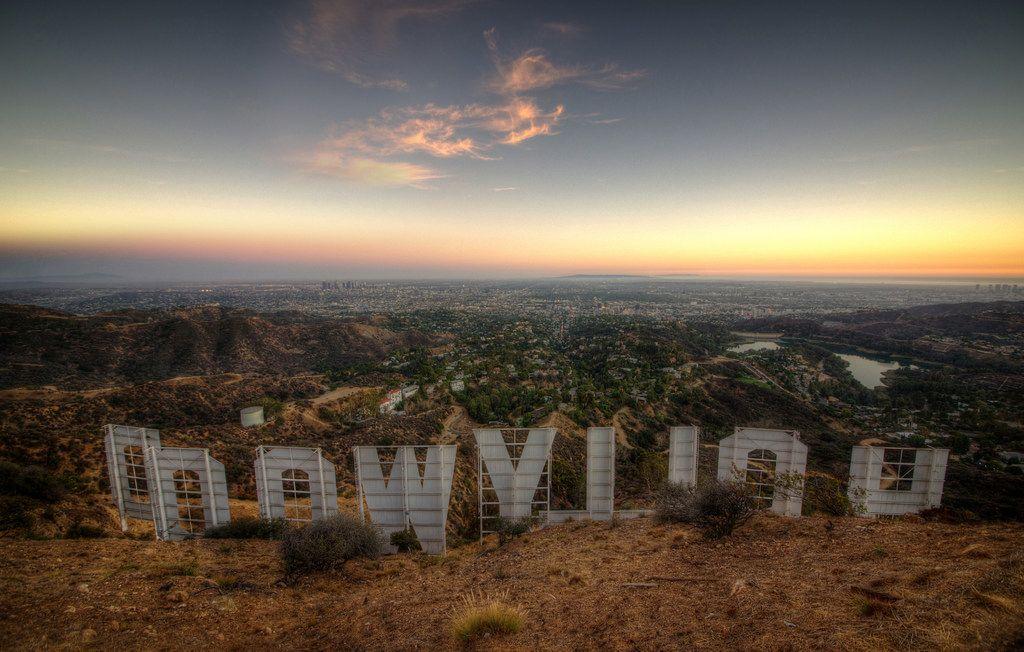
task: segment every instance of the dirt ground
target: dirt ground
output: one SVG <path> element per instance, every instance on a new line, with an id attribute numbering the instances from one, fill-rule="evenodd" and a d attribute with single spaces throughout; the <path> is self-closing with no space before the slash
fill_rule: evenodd
<path id="1" fill-rule="evenodd" d="M 1024 645 L 1024 526 L 1006 524 L 954 525 L 898 520 L 781 518 L 763 514 L 727 541 L 707 542 L 689 527 L 658 525 L 645 518 L 610 525 L 578 521 L 532 533 L 503 546 L 471 544 L 452 549 L 444 559 L 412 554 L 350 563 L 344 573 L 311 576 L 291 584 L 283 583 L 275 542 L 207 540 L 172 544 L 121 539 L 0 542 L 0 647 L 9 649 L 60 648 L 265 648 L 428 649 L 461 647 L 449 632 L 453 615 L 470 595 L 496 597 L 522 608 L 527 620 L 521 632 L 475 642 L 481 648 L 656 649 L 1013 649 Z"/>

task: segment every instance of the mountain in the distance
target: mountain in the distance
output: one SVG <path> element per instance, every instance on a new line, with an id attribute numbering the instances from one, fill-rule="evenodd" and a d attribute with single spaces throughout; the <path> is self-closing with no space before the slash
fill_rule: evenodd
<path id="1" fill-rule="evenodd" d="M 645 275 L 621 274 L 574 274 L 557 277 L 557 278 L 566 279 L 591 279 L 595 280 L 608 279 L 647 279 L 652 277 Z"/>
<path id="2" fill-rule="evenodd" d="M 67 387 L 83 387 L 157 380 L 183 375 L 231 372 L 252 373 L 293 373 L 361 360 L 381 359 L 394 349 L 431 343 L 431 338 L 419 332 L 394 332 L 373 319 L 328 319 L 289 313 L 256 314 L 251 311 L 214 306 L 166 311 L 121 311 L 81 316 L 38 307 L 0 304 L 0 337 L 6 344 L 0 348 L 0 387 L 55 384 Z"/>

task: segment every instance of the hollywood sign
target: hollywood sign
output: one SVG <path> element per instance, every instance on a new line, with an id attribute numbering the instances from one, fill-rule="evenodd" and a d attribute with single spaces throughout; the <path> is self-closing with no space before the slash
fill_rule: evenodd
<path id="1" fill-rule="evenodd" d="M 208 449 L 163 447 L 158 430 L 120 425 L 105 426 L 105 448 L 112 496 L 125 532 L 129 518 L 151 520 L 159 540 L 180 540 L 198 536 L 208 527 L 230 522 L 225 467 L 210 456 Z M 551 449 L 557 432 L 552 428 L 510 429 L 476 429 L 479 536 L 494 532 L 501 520 L 531 519 L 540 524 L 557 523 L 580 518 L 607 520 L 645 515 L 645 510 L 615 510 L 615 429 L 592 426 L 586 433 L 586 507 L 579 510 L 550 510 Z M 425 552 L 442 555 L 446 549 L 446 525 L 456 463 L 456 445 L 355 446 L 353 452 L 360 516 L 378 525 L 385 535 L 411 529 Z M 868 515 L 899 515 L 940 505 L 949 451 L 945 449 L 855 446 L 851 455 L 849 495 L 858 510 Z M 796 431 L 755 428 L 739 428 L 718 443 L 717 479 L 746 482 L 765 508 L 790 517 L 800 516 L 808 449 Z M 336 470 L 319 448 L 261 446 L 256 449 L 254 467 L 260 516 L 302 523 L 330 517 L 338 512 Z M 701 431 L 692 425 L 669 429 L 668 481 L 696 485 Z"/>

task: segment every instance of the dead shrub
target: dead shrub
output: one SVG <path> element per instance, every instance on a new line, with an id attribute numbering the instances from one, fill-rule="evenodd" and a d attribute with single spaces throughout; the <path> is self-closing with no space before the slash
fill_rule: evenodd
<path id="1" fill-rule="evenodd" d="M 717 539 L 730 535 L 758 511 L 758 503 L 745 483 L 715 480 L 709 480 L 694 486 L 677 483 L 667 483 L 656 497 L 655 514 L 658 521 L 690 524 L 700 529 L 706 539 Z"/>
<path id="2" fill-rule="evenodd" d="M 308 524 L 300 528 L 289 528 L 282 539 L 280 552 L 286 576 L 339 569 L 347 560 L 361 557 L 375 559 L 382 554 L 385 542 L 380 529 L 372 524 L 341 514 Z"/>

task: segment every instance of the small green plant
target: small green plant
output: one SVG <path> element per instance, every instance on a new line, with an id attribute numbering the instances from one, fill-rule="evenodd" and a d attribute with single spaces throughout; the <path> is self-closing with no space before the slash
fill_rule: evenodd
<path id="1" fill-rule="evenodd" d="M 759 509 L 757 501 L 746 484 L 741 482 L 709 480 L 694 486 L 677 483 L 666 483 L 656 497 L 655 508 L 656 519 L 661 522 L 687 523 L 698 527 L 706 538 L 715 539 L 730 535 L 733 531 L 752 517 Z"/>
<path id="2" fill-rule="evenodd" d="M 167 565 L 164 569 L 167 576 L 181 576 L 194 577 L 200 575 L 200 568 L 197 560 L 193 559 L 191 560 Z"/>
<path id="3" fill-rule="evenodd" d="M 465 643 L 484 637 L 515 633 L 521 630 L 525 620 L 523 612 L 519 607 L 506 603 L 503 595 L 499 598 L 486 598 L 481 595 L 470 594 L 464 597 L 462 603 L 453 613 L 451 629 L 453 637 Z"/>
<path id="4" fill-rule="evenodd" d="M 239 589 L 244 587 L 247 584 L 235 575 L 219 575 L 213 578 L 213 581 L 217 588 L 223 591 L 230 591 Z"/>
<path id="5" fill-rule="evenodd" d="M 263 397 L 256 403 L 264 409 L 264 417 L 266 421 L 270 421 L 278 417 L 283 411 L 284 407 L 284 403 L 281 401 L 272 397 Z"/>
<path id="6" fill-rule="evenodd" d="M 406 528 L 406 529 L 392 533 L 390 539 L 390 543 L 397 548 L 398 552 L 408 552 L 422 550 L 421 545 L 415 533 L 411 527 Z"/>
<path id="7" fill-rule="evenodd" d="M 503 546 L 510 542 L 514 539 L 528 532 L 531 527 L 531 519 L 527 517 L 520 519 L 511 519 L 499 517 L 494 520 L 493 530 L 498 536 L 498 542 L 499 546 Z"/>
<path id="8" fill-rule="evenodd" d="M 259 539 L 278 540 L 283 539 L 290 526 L 288 521 L 283 518 L 266 519 L 250 517 L 243 517 L 228 522 L 222 525 L 210 527 L 205 530 L 204 537 L 214 539 Z"/>
<path id="9" fill-rule="evenodd" d="M 501 580 L 510 579 L 511 575 L 506 568 L 502 567 L 498 567 L 494 572 L 492 577 L 496 580 Z"/>
<path id="10" fill-rule="evenodd" d="M 299 528 L 289 528 L 281 542 L 280 552 L 286 576 L 339 569 L 349 559 L 362 557 L 375 559 L 382 554 L 385 540 L 379 528 L 374 525 L 346 515 L 339 515 L 311 523 Z"/>

